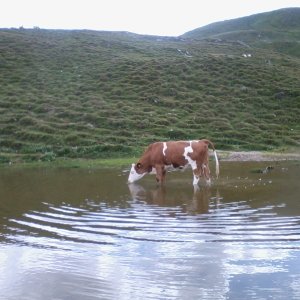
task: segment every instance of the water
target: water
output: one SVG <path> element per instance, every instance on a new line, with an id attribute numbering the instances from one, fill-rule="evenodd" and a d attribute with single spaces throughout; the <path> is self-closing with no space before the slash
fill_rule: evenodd
<path id="1" fill-rule="evenodd" d="M 1 169 L 0 177 L 0 300 L 42 299 L 61 300 L 118 299 L 300 299 L 300 188 L 299 184 L 300 164 L 295 162 L 265 163 L 223 163 L 221 165 L 221 178 L 208 188 L 202 182 L 199 190 L 193 190 L 191 171 L 167 174 L 167 185 L 163 188 L 157 187 L 153 176 L 146 176 L 137 184 L 128 186 L 126 182 L 128 174 L 126 170 L 103 170 L 49 169 L 31 170 Z M 274 168 L 265 173 L 260 172 L 270 165 Z"/>

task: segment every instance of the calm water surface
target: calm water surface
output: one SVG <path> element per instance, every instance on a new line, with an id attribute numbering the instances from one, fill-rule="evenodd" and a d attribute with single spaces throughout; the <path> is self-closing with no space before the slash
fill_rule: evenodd
<path id="1" fill-rule="evenodd" d="M 128 170 L 69 170 L 62 169 L 20 170 L 0 169 L 0 300 L 42 299 L 46 300 L 131 299 L 300 299 L 300 162 L 261 163 L 222 163 L 221 165 L 221 178 L 208 188 L 203 183 L 199 190 L 193 191 L 191 170 L 168 174 L 166 187 L 157 188 L 153 175 L 146 176 L 137 184 L 127 186 Z M 266 173 L 257 172 L 270 165 L 275 168 Z"/>

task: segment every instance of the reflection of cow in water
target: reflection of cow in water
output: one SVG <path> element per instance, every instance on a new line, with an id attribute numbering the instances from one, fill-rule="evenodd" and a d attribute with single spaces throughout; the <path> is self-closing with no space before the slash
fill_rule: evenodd
<path id="1" fill-rule="evenodd" d="M 209 205 L 211 197 L 212 192 L 210 188 L 206 187 L 199 189 L 194 189 L 192 193 L 183 190 L 173 189 L 168 189 L 164 186 L 160 186 L 154 189 L 147 190 L 140 185 L 135 183 L 128 185 L 129 189 L 132 199 L 140 201 L 144 201 L 151 205 L 157 205 L 161 207 L 176 207 L 181 206 L 183 212 L 190 214 L 204 214 L 209 212 Z"/>
<path id="2" fill-rule="evenodd" d="M 165 181 L 166 169 L 173 168 L 182 168 L 187 166 L 191 166 L 193 171 L 193 184 L 197 185 L 202 174 L 206 179 L 209 184 L 210 182 L 209 158 L 208 147 L 209 146 L 213 149 L 216 162 L 216 176 L 219 176 L 219 163 L 214 145 L 208 140 L 196 140 L 194 141 L 180 141 L 158 142 L 149 145 L 142 156 L 137 163 L 132 165 L 128 179 L 128 183 L 132 183 L 142 178 L 146 173 L 155 173 L 157 182 L 162 183 Z"/>

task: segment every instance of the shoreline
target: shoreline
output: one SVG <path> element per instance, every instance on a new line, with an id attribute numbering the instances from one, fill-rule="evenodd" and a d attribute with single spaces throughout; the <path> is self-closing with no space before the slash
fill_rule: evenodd
<path id="1" fill-rule="evenodd" d="M 237 162 L 238 161 L 242 162 L 245 161 L 275 161 L 296 160 L 300 160 L 300 151 L 298 154 L 297 152 L 287 153 L 266 152 L 260 151 L 225 151 L 219 150 L 221 151 L 217 151 L 218 156 L 221 161 L 233 161 Z"/>
<path id="2" fill-rule="evenodd" d="M 57 158 L 52 161 L 35 161 L 31 162 L 13 161 L 2 163 L 0 163 L 0 169 L 17 168 L 71 168 L 88 169 L 111 168 L 126 168 L 137 161 L 139 157 L 124 157 L 120 158 L 95 159 L 75 158 L 76 159 L 68 158 Z M 220 162 L 244 162 L 283 161 L 300 161 L 300 152 L 292 152 L 286 153 L 274 152 L 252 151 L 227 151 L 217 150 L 217 154 Z M 213 154 L 210 150 L 211 159 L 214 160 Z"/>

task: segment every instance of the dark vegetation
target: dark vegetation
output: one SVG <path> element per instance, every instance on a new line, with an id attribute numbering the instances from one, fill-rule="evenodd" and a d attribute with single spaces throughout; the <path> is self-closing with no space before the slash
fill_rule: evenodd
<path id="1" fill-rule="evenodd" d="M 294 8 L 214 24 L 192 31 L 180 37 L 167 37 L 145 36 L 122 32 L 75 31 L 31 29 L 0 29 L 0 162 L 8 162 L 12 160 L 40 160 L 51 161 L 58 157 L 74 157 L 94 158 L 137 155 L 148 143 L 160 140 L 209 138 L 216 144 L 217 149 L 242 150 L 268 150 L 299 149 L 300 133 L 300 23 L 300 9 Z"/>

